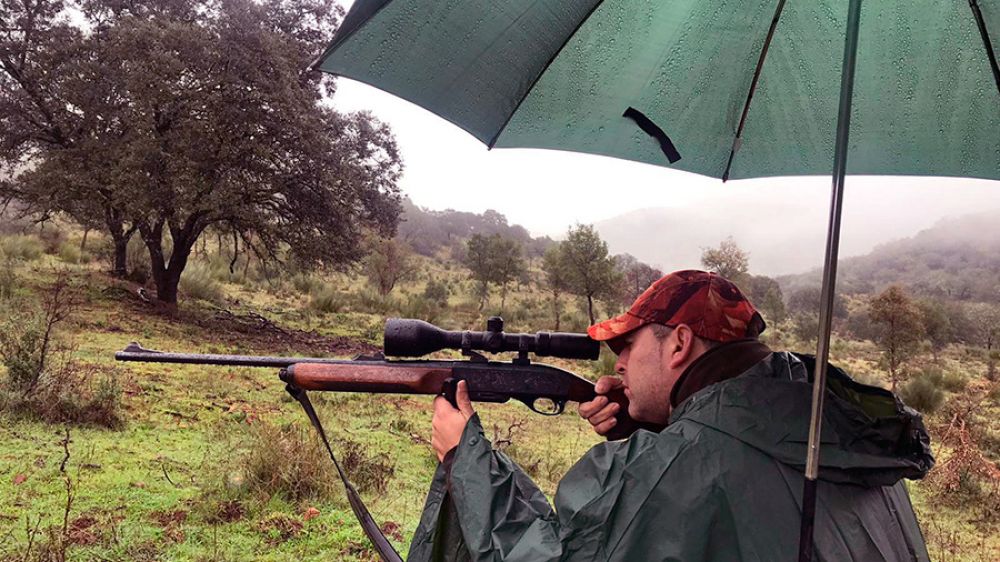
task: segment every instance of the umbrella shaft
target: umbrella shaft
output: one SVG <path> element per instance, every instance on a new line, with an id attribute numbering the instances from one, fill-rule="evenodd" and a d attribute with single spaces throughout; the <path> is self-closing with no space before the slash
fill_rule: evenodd
<path id="1" fill-rule="evenodd" d="M 839 245 L 842 205 L 848 148 L 851 110 L 860 18 L 861 0 L 851 0 L 849 7 L 846 32 L 833 175 L 833 186 L 821 298 L 820 321 L 813 386 L 812 406 L 803 498 L 802 524 L 800 531 L 799 562 L 808 562 L 812 559 L 813 543 L 813 523 L 815 512 L 815 498 L 818 473 L 820 436 L 831 328 Z"/>

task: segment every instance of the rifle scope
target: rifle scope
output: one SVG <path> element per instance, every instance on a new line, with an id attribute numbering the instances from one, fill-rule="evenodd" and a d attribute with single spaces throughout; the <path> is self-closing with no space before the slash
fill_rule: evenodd
<path id="1" fill-rule="evenodd" d="M 599 356 L 600 344 L 585 334 L 554 332 L 540 332 L 533 334 L 503 333 L 503 319 L 496 316 L 487 319 L 487 331 L 447 331 L 419 319 L 390 318 L 385 323 L 383 354 L 388 356 L 405 357 L 421 356 L 444 349 L 459 349 L 466 353 L 477 350 L 493 353 L 507 352 L 532 353 L 538 356 L 596 360 Z"/>

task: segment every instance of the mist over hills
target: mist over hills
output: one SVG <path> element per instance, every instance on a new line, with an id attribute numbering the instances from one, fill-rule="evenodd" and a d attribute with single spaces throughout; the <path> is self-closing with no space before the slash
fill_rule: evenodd
<path id="1" fill-rule="evenodd" d="M 946 218 L 911 237 L 879 245 L 869 254 L 841 260 L 838 269 L 837 290 L 842 293 L 875 293 L 894 283 L 901 283 L 914 292 L 923 296 L 951 300 L 982 302 L 1000 302 L 1000 211 L 995 210 L 966 216 Z M 821 268 L 815 268 L 805 273 L 778 277 L 784 291 L 791 291 L 804 286 L 816 286 L 820 284 Z"/>
<path id="2" fill-rule="evenodd" d="M 750 253 L 750 273 L 774 276 L 801 273 L 821 266 L 824 254 L 828 216 L 827 208 L 791 198 L 776 202 L 772 197 L 766 202 L 743 196 L 720 201 L 718 206 L 704 205 L 697 208 L 650 208 L 638 210 L 594 224 L 613 253 L 626 252 L 665 271 L 700 267 L 700 257 L 704 248 L 714 247 L 731 235 L 742 249 Z M 840 253 L 841 259 L 867 254 L 879 246 L 911 236 L 930 228 L 947 216 L 963 216 L 982 209 L 971 202 L 958 206 L 944 198 L 918 197 L 899 203 L 855 201 L 853 206 L 846 201 L 842 224 Z M 995 209 L 966 230 L 956 223 L 937 232 L 935 241 L 948 240 L 951 232 L 957 235 L 974 234 L 1000 239 L 1000 209 Z M 918 243 L 931 242 L 924 236 Z"/>

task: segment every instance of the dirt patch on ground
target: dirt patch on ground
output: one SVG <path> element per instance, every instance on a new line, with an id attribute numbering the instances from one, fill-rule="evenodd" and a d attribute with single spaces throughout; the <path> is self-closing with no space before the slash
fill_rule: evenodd
<path id="1" fill-rule="evenodd" d="M 273 514 L 266 519 L 259 522 L 256 529 L 264 536 L 265 541 L 272 545 L 276 545 L 285 542 L 298 535 L 303 530 L 303 524 L 296 519 L 284 514 Z"/>
<path id="2" fill-rule="evenodd" d="M 183 510 L 176 510 L 172 511 L 154 511 L 150 514 L 150 518 L 160 526 L 165 527 L 182 524 L 187 518 L 188 512 Z"/>
<path id="3" fill-rule="evenodd" d="M 75 519 L 71 522 L 67 531 L 67 538 L 71 544 L 82 546 L 92 545 L 98 542 L 100 537 L 99 533 L 98 520 L 92 516 L 84 515 Z"/>

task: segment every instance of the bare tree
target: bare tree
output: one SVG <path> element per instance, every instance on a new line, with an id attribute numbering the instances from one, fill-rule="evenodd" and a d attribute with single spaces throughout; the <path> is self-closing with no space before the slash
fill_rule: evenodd
<path id="1" fill-rule="evenodd" d="M 871 321 L 880 327 L 879 342 L 883 349 L 885 362 L 889 372 L 891 390 L 895 392 L 897 383 L 905 376 L 900 367 L 917 351 L 919 343 L 924 335 L 924 328 L 918 308 L 901 286 L 893 285 L 877 296 L 871 303 Z"/>

